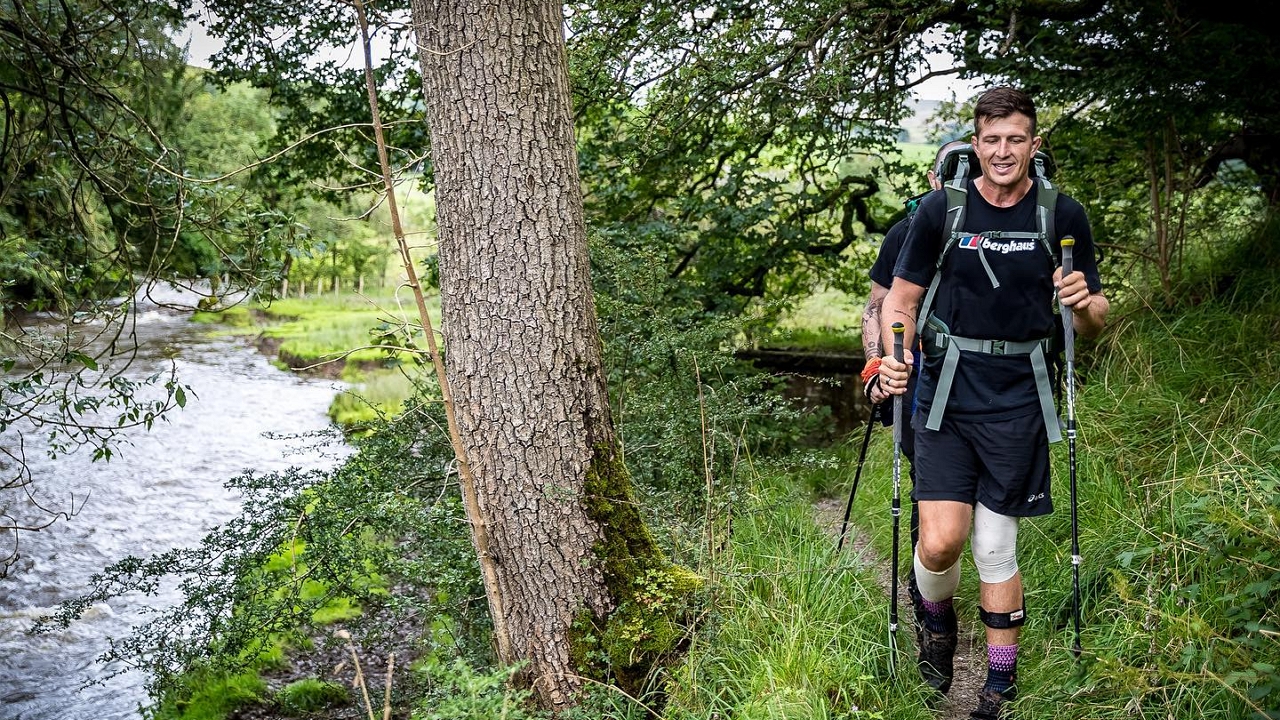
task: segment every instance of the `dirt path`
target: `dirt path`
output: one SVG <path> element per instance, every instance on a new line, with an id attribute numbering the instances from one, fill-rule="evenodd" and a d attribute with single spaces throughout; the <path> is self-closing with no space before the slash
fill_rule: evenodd
<path id="1" fill-rule="evenodd" d="M 940 720 L 967 720 L 976 703 L 976 697 L 985 679 L 986 665 L 984 640 L 962 618 L 955 661 L 955 672 L 952 686 L 945 700 L 938 706 L 936 718 Z M 914 620 L 910 598 L 906 588 L 906 578 L 902 576 L 898 587 L 899 623 L 898 637 L 900 677 L 915 682 L 918 678 L 915 661 Z M 877 579 L 886 594 L 891 586 L 891 563 L 872 548 L 866 536 L 851 524 L 845 551 L 878 568 Z M 845 499 L 839 498 L 826 498 L 815 505 L 817 522 L 834 538 L 838 538 L 843 517 Z"/>

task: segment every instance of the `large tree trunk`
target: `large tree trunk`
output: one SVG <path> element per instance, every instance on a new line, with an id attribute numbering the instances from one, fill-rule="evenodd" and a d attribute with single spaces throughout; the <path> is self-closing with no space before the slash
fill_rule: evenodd
<path id="1" fill-rule="evenodd" d="M 659 554 L 635 511 L 610 418 L 591 284 L 573 127 L 560 3 L 541 0 L 413 0 L 435 174 L 446 368 L 457 407 L 458 428 L 476 480 L 478 500 L 496 569 L 490 604 L 504 616 L 493 619 L 511 641 L 503 663 L 528 659 L 527 677 L 545 707 L 573 704 L 588 669 L 576 638 L 598 628 L 618 606 L 637 572 L 657 566 Z"/>

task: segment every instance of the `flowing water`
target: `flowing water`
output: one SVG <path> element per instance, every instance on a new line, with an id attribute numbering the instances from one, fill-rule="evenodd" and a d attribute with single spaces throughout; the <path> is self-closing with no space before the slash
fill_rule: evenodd
<path id="1" fill-rule="evenodd" d="M 44 505 L 65 508 L 73 497 L 79 513 L 46 529 L 18 535 L 20 561 L 0 583 L 0 720 L 138 720 L 146 677 L 134 670 L 106 679 L 121 669 L 95 662 L 111 638 L 124 638 L 132 625 L 144 620 L 143 605 L 166 606 L 180 599 L 173 591 L 163 591 L 159 597 L 118 599 L 95 606 L 66 631 L 37 635 L 27 633 L 38 617 L 81 592 L 94 572 L 128 555 L 144 556 L 173 547 L 197 545 L 208 530 L 236 515 L 240 499 L 223 484 L 248 469 L 264 472 L 292 467 L 318 468 L 335 466 L 350 450 L 332 437 L 319 437 L 330 425 L 324 411 L 340 387 L 332 381 L 302 379 L 270 365 L 267 359 L 241 340 L 213 337 L 206 328 L 187 321 L 187 314 L 141 304 L 137 316 L 136 333 L 141 349 L 128 374 L 140 379 L 176 363 L 179 382 L 190 386 L 195 396 L 148 432 L 139 432 L 107 462 L 92 462 L 90 452 L 77 452 L 50 460 L 28 433 L 24 446 L 32 481 Z M 12 516 L 32 512 L 21 495 L 7 490 L 0 498 L 0 508 Z M 13 430 L 0 435 L 0 446 L 15 451 L 17 442 Z M 13 546 L 13 533 L 0 531 L 0 553 Z"/>

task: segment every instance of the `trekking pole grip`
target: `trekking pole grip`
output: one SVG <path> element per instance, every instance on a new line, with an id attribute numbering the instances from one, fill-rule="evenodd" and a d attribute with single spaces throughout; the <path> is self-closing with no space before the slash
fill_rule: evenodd
<path id="1" fill-rule="evenodd" d="M 1067 235 L 1060 240 L 1062 255 L 1062 269 L 1064 278 L 1073 271 L 1073 249 L 1075 241 L 1073 236 Z"/>
<path id="2" fill-rule="evenodd" d="M 893 434 L 895 446 L 901 443 L 902 437 L 901 419 L 902 413 L 903 395 L 896 393 L 893 397 Z M 904 362 L 904 345 L 903 338 L 905 330 L 904 324 L 900 322 L 894 322 L 891 327 L 893 334 L 893 357 L 898 362 Z M 895 462 L 897 457 L 895 452 Z"/>

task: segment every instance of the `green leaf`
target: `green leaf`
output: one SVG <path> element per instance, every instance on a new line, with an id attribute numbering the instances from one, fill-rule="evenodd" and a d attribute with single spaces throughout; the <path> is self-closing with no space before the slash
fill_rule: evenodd
<path id="1" fill-rule="evenodd" d="M 99 368 L 95 359 L 85 353 L 77 351 L 72 351 L 67 353 L 64 357 L 64 362 L 78 362 L 91 371 L 95 371 Z"/>
<path id="2" fill-rule="evenodd" d="M 174 392 L 174 398 L 179 408 L 184 408 L 186 403 L 186 395 L 182 386 L 176 386 Z"/>

